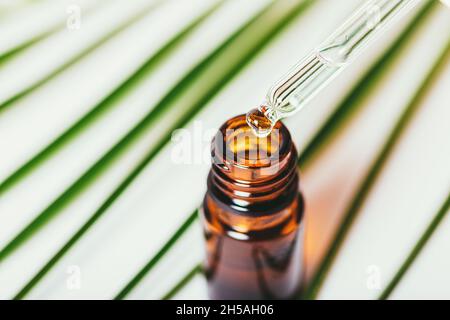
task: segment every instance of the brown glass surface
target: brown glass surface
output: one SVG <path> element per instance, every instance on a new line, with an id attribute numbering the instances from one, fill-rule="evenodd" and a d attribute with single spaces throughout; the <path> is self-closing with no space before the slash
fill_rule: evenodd
<path id="1" fill-rule="evenodd" d="M 303 202 L 298 190 L 298 176 L 296 164 L 297 153 L 287 129 L 282 123 L 277 123 L 271 135 L 265 138 L 255 137 L 246 122 L 245 116 L 238 116 L 226 122 L 218 132 L 212 144 L 212 168 L 208 178 L 208 190 L 204 200 L 202 218 L 206 240 L 207 257 L 205 263 L 210 297 L 214 299 L 283 299 L 294 298 L 299 292 L 303 270 L 303 240 L 302 229 Z"/>

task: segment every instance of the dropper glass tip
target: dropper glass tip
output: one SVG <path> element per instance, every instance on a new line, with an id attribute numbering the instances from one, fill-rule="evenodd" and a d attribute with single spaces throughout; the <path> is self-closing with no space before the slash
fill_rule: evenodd
<path id="1" fill-rule="evenodd" d="M 258 107 L 249 111 L 246 116 L 246 122 L 251 128 L 253 132 L 257 137 L 262 138 L 269 136 L 275 124 L 269 119 L 265 115 Z"/>

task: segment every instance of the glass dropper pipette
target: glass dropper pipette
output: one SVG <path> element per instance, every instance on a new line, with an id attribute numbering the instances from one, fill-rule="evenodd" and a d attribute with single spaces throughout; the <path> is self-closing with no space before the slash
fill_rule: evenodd
<path id="1" fill-rule="evenodd" d="M 257 136 L 262 137 L 269 135 L 273 127 L 279 120 L 291 116 L 299 111 L 333 79 L 378 36 L 384 32 L 401 16 L 420 3 L 423 0 L 370 0 L 357 9 L 354 14 L 321 45 L 302 60 L 269 90 L 264 103 L 259 107 L 247 113 L 247 122 L 253 129 Z"/>

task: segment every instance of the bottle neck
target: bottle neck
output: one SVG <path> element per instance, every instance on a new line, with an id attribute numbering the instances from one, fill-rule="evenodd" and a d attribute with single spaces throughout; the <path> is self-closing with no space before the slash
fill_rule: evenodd
<path id="1" fill-rule="evenodd" d="M 262 215 L 257 212 L 252 212 L 252 215 L 244 215 L 227 205 L 225 205 L 219 200 L 213 196 L 211 192 L 207 192 L 203 203 L 204 214 L 208 220 L 212 228 L 228 232 L 230 231 L 238 232 L 242 234 L 248 234 L 252 233 L 257 236 L 258 232 L 271 230 L 276 234 L 290 233 L 297 225 L 301 219 L 304 205 L 301 195 L 297 192 L 292 201 L 287 202 L 282 206 L 275 208 L 270 213 L 264 212 Z"/>
<path id="2" fill-rule="evenodd" d="M 294 146 L 291 145 L 289 152 L 279 165 L 277 170 L 274 174 L 268 175 L 263 179 L 258 179 L 260 181 L 236 179 L 232 175 L 229 168 L 219 164 L 213 163 L 212 168 L 209 174 L 207 184 L 212 198 L 221 203 L 223 207 L 228 207 L 237 214 L 248 216 L 262 216 L 274 214 L 275 212 L 280 211 L 297 197 L 298 191 L 299 178 L 296 165 L 297 153 Z"/>
<path id="3" fill-rule="evenodd" d="M 246 123 L 245 116 L 239 116 L 225 123 L 214 138 L 212 145 L 212 168 L 208 177 L 208 190 L 205 200 L 204 208 L 221 224 L 227 225 L 240 232 L 251 231 L 273 227 L 279 227 L 298 217 L 297 213 L 300 205 L 299 198 L 299 177 L 297 169 L 297 152 L 286 127 L 282 124 L 278 123 L 270 136 L 263 138 L 256 137 Z"/>

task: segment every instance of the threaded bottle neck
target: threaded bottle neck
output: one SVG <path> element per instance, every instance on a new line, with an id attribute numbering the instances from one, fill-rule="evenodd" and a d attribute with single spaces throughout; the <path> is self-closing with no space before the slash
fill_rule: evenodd
<path id="1" fill-rule="evenodd" d="M 277 123 L 271 135 L 264 138 L 256 137 L 246 122 L 245 116 L 241 115 L 231 119 L 222 126 L 216 135 L 212 143 L 212 168 L 208 178 L 208 189 L 215 201 L 241 215 L 256 216 L 269 215 L 282 210 L 298 196 L 297 152 L 293 144 L 288 129 L 281 123 Z"/>

